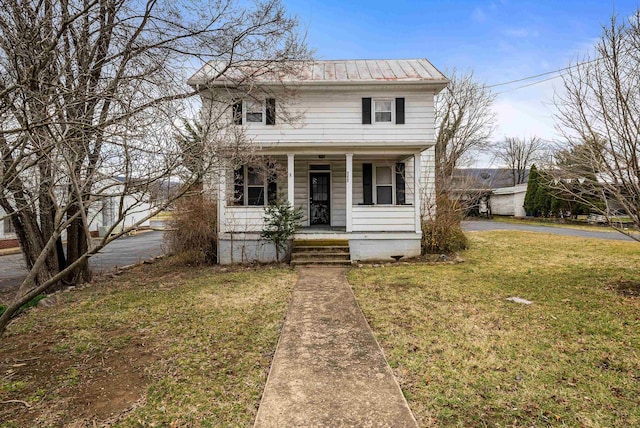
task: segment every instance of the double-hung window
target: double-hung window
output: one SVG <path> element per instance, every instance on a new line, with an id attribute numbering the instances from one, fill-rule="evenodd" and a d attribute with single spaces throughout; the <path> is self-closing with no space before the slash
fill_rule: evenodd
<path id="1" fill-rule="evenodd" d="M 401 97 L 397 98 L 382 98 L 378 99 L 367 97 L 362 99 L 362 125 L 381 124 L 394 124 L 401 125 L 405 124 L 405 98 Z"/>
<path id="2" fill-rule="evenodd" d="M 381 205 L 403 205 L 407 204 L 405 192 L 406 191 L 405 178 L 405 165 L 402 161 L 391 165 L 383 164 L 362 163 L 362 186 L 363 194 L 362 205 L 372 205 L 376 204 Z"/>
<path id="3" fill-rule="evenodd" d="M 276 125 L 276 102 L 275 98 L 267 98 L 263 101 L 257 100 L 236 100 L 233 104 L 231 110 L 233 123 L 236 125 L 241 125 L 247 123 L 255 123 L 267 125 Z"/>
<path id="4" fill-rule="evenodd" d="M 246 168 L 247 174 L 247 205 L 260 206 L 264 205 L 265 185 L 265 181 L 263 175 L 258 171 L 251 167 Z"/>
<path id="5" fill-rule="evenodd" d="M 15 231 L 13 227 L 13 225 L 10 218 L 5 218 L 3 221 L 3 233 L 6 235 L 15 233 Z"/>
<path id="6" fill-rule="evenodd" d="M 264 206 L 266 202 L 271 203 L 277 198 L 277 178 L 275 172 L 275 167 L 272 163 L 265 168 L 246 166 L 241 166 L 234 170 L 234 186 L 232 204 L 236 206 Z"/>
<path id="7" fill-rule="evenodd" d="M 253 100 L 247 100 L 246 103 L 246 123 L 263 123 L 263 103 Z"/>
<path id="8" fill-rule="evenodd" d="M 376 204 L 385 204 L 389 205 L 393 204 L 393 179 L 392 168 L 389 166 L 375 166 L 375 186 Z"/>
<path id="9" fill-rule="evenodd" d="M 379 100 L 375 99 L 374 102 L 374 123 L 392 123 L 393 100 Z"/>

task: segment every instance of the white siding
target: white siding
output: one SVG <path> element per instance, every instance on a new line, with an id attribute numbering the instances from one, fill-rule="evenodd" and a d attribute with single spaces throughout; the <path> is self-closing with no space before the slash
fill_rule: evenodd
<path id="1" fill-rule="evenodd" d="M 412 206 L 354 206 L 352 211 L 353 215 L 353 232 L 368 231 L 381 231 L 385 232 L 408 231 L 414 230 L 415 224 L 414 210 Z"/>
<path id="2" fill-rule="evenodd" d="M 242 233 L 247 232 L 261 232 L 264 227 L 264 207 L 251 207 L 227 206 L 225 211 L 225 223 L 223 226 L 223 231 L 226 232 Z"/>
<path id="3" fill-rule="evenodd" d="M 495 189 L 490 198 L 491 213 L 497 215 L 506 215 L 520 217 L 524 217 L 526 214 L 523 206 L 526 193 L 527 184 L 505 188 Z"/>
<path id="4" fill-rule="evenodd" d="M 352 143 L 371 142 L 406 143 L 420 145 L 434 140 L 433 92 L 400 90 L 378 90 L 318 91 L 299 91 L 295 97 L 284 98 L 276 96 L 277 121 L 275 126 L 252 123 L 243 125 L 246 137 L 258 144 L 281 143 L 306 143 L 319 145 L 325 143 Z M 398 125 L 391 123 L 362 125 L 362 97 L 393 99 L 401 97 L 405 99 L 405 124 Z M 203 117 L 211 116 L 217 124 L 221 123 L 219 118 L 230 120 L 232 112 L 228 105 L 211 103 L 205 98 L 203 105 Z M 229 97 L 223 93 L 220 98 Z"/>
<path id="5" fill-rule="evenodd" d="M 435 146 L 421 152 L 421 167 L 422 171 L 421 178 L 421 192 L 420 196 L 422 208 L 421 209 L 423 216 L 434 216 L 435 214 Z"/>

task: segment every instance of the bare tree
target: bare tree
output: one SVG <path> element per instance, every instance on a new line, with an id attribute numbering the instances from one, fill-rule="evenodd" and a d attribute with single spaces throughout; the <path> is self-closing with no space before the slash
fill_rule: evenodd
<path id="1" fill-rule="evenodd" d="M 537 162 L 543 158 L 547 149 L 547 144 L 538 137 L 534 136 L 529 138 L 505 137 L 504 141 L 497 143 L 493 150 L 495 158 L 505 166 L 511 170 L 512 182 L 514 186 L 525 182 L 527 172 L 533 163 Z"/>
<path id="2" fill-rule="evenodd" d="M 446 183 L 462 160 L 473 151 L 485 148 L 495 128 L 496 114 L 492 111 L 491 107 L 495 97 L 485 85 L 474 80 L 473 72 L 459 73 L 454 69 L 450 75 L 450 83 L 436 98 L 435 104 L 436 138 L 436 188 L 446 191 Z"/>
<path id="3" fill-rule="evenodd" d="M 637 239 L 622 228 L 616 227 L 611 216 L 616 206 L 626 212 L 636 226 L 640 226 L 640 102 L 640 10 L 630 17 L 623 20 L 613 16 L 609 25 L 604 27 L 593 57 L 588 56 L 570 68 L 564 76 L 564 92 L 556 96 L 558 127 L 565 137 L 566 145 L 561 161 L 555 171 L 554 185 L 606 217 L 611 225 Z"/>
<path id="4" fill-rule="evenodd" d="M 212 144 L 203 154 L 202 166 L 191 170 L 183 166 L 183 154 L 175 139 L 174 118 L 179 116 L 187 101 L 199 91 L 184 84 L 190 67 L 203 61 L 217 60 L 219 75 L 234 69 L 242 70 L 246 60 L 259 61 L 261 72 L 279 72 L 289 60 L 307 56 L 306 50 L 297 33 L 297 21 L 287 16 L 279 0 L 268 0 L 249 4 L 233 0 L 206 2 L 183 0 L 0 0 L 0 205 L 12 221 L 29 271 L 14 300 L 0 318 L 0 335 L 20 306 L 37 295 L 61 284 L 73 284 L 89 279 L 88 258 L 127 230 L 122 227 L 126 213 L 136 208 L 124 200 L 143 201 L 150 190 L 167 177 L 178 177 L 185 190 L 201 179 L 221 151 L 237 150 L 243 139 L 242 133 L 226 132 L 214 123 L 201 131 Z M 116 198 L 117 218 L 104 238 L 97 243 L 91 240 L 89 229 L 103 203 Z M 244 74 L 244 84 L 254 76 Z"/>

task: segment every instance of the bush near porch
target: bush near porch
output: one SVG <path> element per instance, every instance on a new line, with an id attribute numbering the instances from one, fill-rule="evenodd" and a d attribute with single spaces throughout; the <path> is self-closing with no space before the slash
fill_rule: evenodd
<path id="1" fill-rule="evenodd" d="M 420 426 L 640 426 L 640 297 L 640 254 L 637 243 L 567 237 L 521 232 L 501 232 L 469 233 L 471 248 L 463 254 L 466 263 L 451 265 L 402 265 L 383 268 L 367 268 L 350 271 L 349 278 L 359 302 L 397 377 Z M 533 301 L 529 306 L 504 300 L 512 295 Z"/>

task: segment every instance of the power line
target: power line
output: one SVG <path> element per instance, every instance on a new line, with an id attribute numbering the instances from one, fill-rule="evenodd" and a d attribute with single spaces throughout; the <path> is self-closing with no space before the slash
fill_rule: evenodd
<path id="1" fill-rule="evenodd" d="M 508 85 L 542 77 L 547 76 L 553 74 L 558 74 L 555 76 L 514 88 L 502 91 L 495 94 L 496 95 L 534 85 L 548 81 L 562 76 L 563 72 L 569 71 L 574 68 L 598 61 L 604 58 L 598 57 L 590 60 L 584 61 L 565 67 L 558 69 L 521 78 L 509 81 L 488 85 L 485 87 L 491 88 Z"/>
<path id="2" fill-rule="evenodd" d="M 493 94 L 497 96 L 504 93 L 513 91 L 532 86 L 548 81 L 558 78 L 562 76 L 562 74 L 557 74 L 559 75 L 554 76 L 541 80 L 533 82 L 513 88 L 506 89 L 502 91 Z"/>

